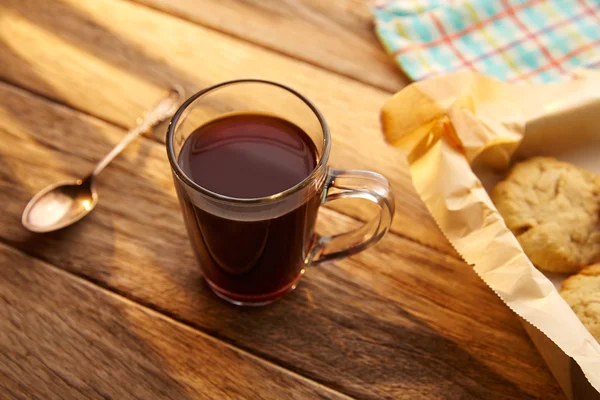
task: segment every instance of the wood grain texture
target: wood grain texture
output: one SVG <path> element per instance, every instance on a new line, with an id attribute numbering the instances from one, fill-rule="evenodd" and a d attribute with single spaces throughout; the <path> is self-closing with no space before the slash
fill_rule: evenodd
<path id="1" fill-rule="evenodd" d="M 116 0 L 96 1 L 70 1 L 5 0 L 0 3 L 0 78 L 121 126 L 131 126 L 137 117 L 155 102 L 165 88 L 174 83 L 182 84 L 190 94 L 200 88 L 226 80 L 246 77 L 263 78 L 285 83 L 298 90 L 315 102 L 328 120 L 332 133 L 331 166 L 343 169 L 367 169 L 382 173 L 392 182 L 396 196 L 396 214 L 392 229 L 397 233 L 451 254 L 455 253 L 437 227 L 413 188 L 403 154 L 385 143 L 379 125 L 379 111 L 390 94 L 294 60 L 168 15 L 129 2 Z M 331 207 L 357 218 L 365 218 L 364 207 L 354 202 L 334 202 Z"/>
<path id="2" fill-rule="evenodd" d="M 225 344 L 82 280 L 0 244 L 0 361 L 0 397 L 4 400 L 22 398 L 67 399 L 258 399 L 313 399 L 341 399 L 346 397 Z"/>
<path id="3" fill-rule="evenodd" d="M 401 71 L 379 43 L 374 31 L 373 19 L 368 7 L 370 0 L 337 0 L 333 1 L 305 0 L 266 1 L 262 0 L 133 0 L 139 3 L 231 35 L 242 40 L 252 42 L 292 57 L 394 93 L 410 81 Z"/>
<path id="4" fill-rule="evenodd" d="M 101 202 L 93 213 L 71 228 L 43 236 L 28 233 L 19 224 L 20 213 L 29 198 L 44 185 L 82 173 L 124 135 L 123 131 L 111 125 L 5 85 L 0 85 L 0 196 L 4 214 L 0 221 L 0 239 L 26 252 L 202 330 L 214 336 L 346 394 L 363 399 L 508 398 L 563 398 L 560 390 L 515 317 L 466 265 L 455 258 L 394 235 L 387 235 L 378 246 L 346 260 L 309 270 L 295 293 L 264 309 L 238 309 L 217 299 L 204 284 L 185 235 L 163 146 L 146 139 L 139 141 L 108 167 L 97 183 Z M 322 209 L 319 226 L 343 232 L 358 222 L 334 211 Z"/>

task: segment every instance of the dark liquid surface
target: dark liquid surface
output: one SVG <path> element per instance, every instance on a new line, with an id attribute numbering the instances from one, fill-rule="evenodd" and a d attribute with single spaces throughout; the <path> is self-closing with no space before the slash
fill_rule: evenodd
<path id="1" fill-rule="evenodd" d="M 177 189 L 191 242 L 206 279 L 218 292 L 234 300 L 246 302 L 263 302 L 276 298 L 293 285 L 304 267 L 304 261 L 312 241 L 320 194 L 316 194 L 290 212 L 273 219 L 248 222 L 229 219 L 211 214 L 194 205 L 183 189 L 182 184 L 176 180 Z M 181 150 L 178 161 L 186 175 L 202 187 L 219 194 L 240 198 L 252 198 L 269 196 L 293 187 L 310 175 L 317 163 L 317 151 L 311 139 L 301 129 L 289 122 L 275 117 L 257 114 L 237 114 L 213 121 L 199 128 L 188 137 Z"/>
<path id="2" fill-rule="evenodd" d="M 253 198 L 271 196 L 294 186 L 306 178 L 316 167 L 316 149 L 311 139 L 297 126 L 285 120 L 267 115 L 253 114 L 237 114 L 231 116 L 215 120 L 199 128 L 187 138 L 179 156 L 179 164 L 187 175 L 200 186 L 218 194 L 239 198 Z"/>

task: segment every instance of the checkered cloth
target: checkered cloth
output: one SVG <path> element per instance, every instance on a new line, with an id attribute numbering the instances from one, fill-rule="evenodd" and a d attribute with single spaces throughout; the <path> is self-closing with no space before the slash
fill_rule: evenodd
<path id="1" fill-rule="evenodd" d="M 371 7 L 376 23 L 376 31 L 385 48 L 412 79 L 419 80 L 438 74 L 467 68 L 508 81 L 552 82 L 570 76 L 570 71 L 576 67 L 600 68 L 600 0 L 379 0 Z"/>

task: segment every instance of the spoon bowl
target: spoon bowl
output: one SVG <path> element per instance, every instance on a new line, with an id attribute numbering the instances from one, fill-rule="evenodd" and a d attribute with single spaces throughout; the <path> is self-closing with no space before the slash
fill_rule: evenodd
<path id="1" fill-rule="evenodd" d="M 60 229 L 72 224 L 81 219 L 94 209 L 98 201 L 98 197 L 90 179 L 83 180 L 77 180 L 57 183 L 47 187 L 34 196 L 27 205 L 22 216 L 22 223 L 28 230 L 39 233 L 48 232 Z"/>

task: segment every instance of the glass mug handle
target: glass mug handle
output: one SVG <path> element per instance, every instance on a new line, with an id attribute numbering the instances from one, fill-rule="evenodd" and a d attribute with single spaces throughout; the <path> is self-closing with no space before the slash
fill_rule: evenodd
<path id="1" fill-rule="evenodd" d="M 379 241 L 389 229 L 394 215 L 395 205 L 389 181 L 381 175 L 374 172 L 358 170 L 348 170 L 348 171 L 329 169 L 325 191 L 326 195 L 322 204 L 338 199 L 347 198 L 357 198 L 371 201 L 379 206 L 379 214 L 359 228 L 352 231 L 331 236 L 323 236 L 317 235 L 316 242 L 311 252 L 311 260 L 308 265 L 318 265 L 323 262 L 346 257 L 365 250 Z"/>

